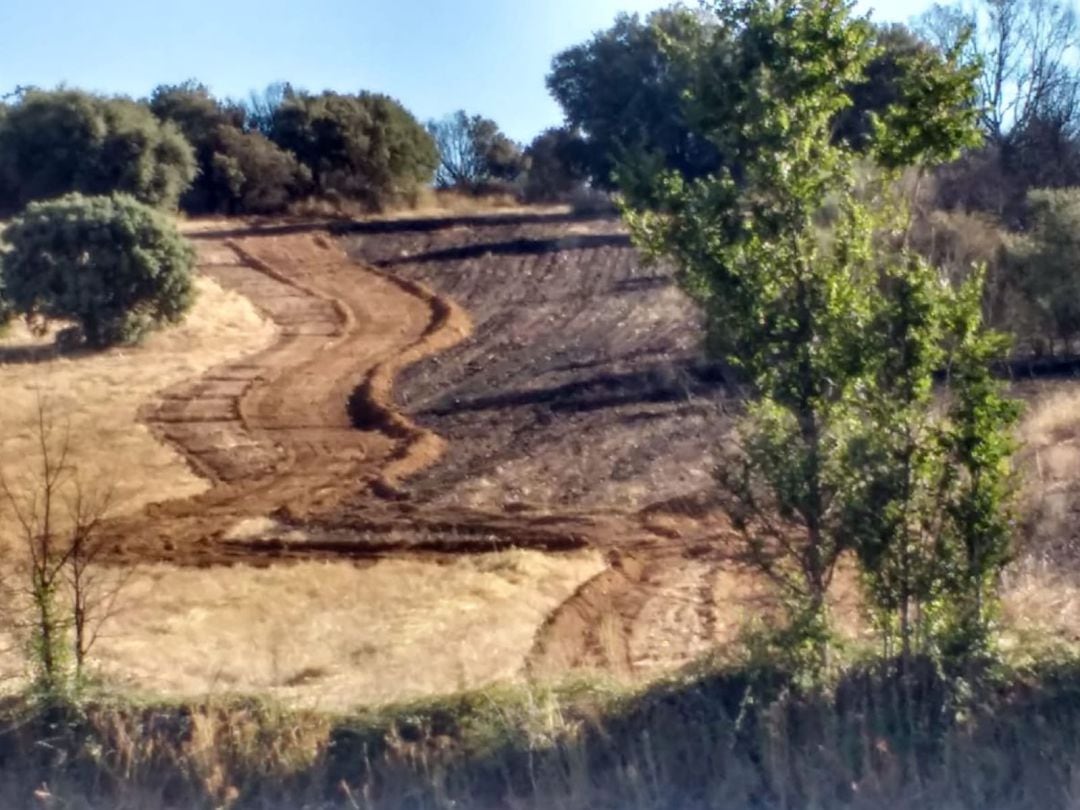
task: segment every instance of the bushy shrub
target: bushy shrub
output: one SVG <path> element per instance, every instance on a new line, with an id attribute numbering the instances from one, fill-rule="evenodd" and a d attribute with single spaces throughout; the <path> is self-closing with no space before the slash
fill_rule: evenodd
<path id="1" fill-rule="evenodd" d="M 1040 318 L 1044 336 L 1052 352 L 1055 340 L 1061 340 L 1067 353 L 1073 341 L 1080 332 L 1080 188 L 1055 190 L 1036 190 L 1029 194 L 1031 228 L 1023 237 L 1013 240 L 1008 254 L 1008 273 L 1011 281 L 1024 295 Z"/>
<path id="2" fill-rule="evenodd" d="M 175 208 L 180 196 L 197 173 L 193 150 L 175 126 L 158 121 L 145 106 L 125 98 L 108 98 L 74 90 L 40 91 L 27 91 L 0 119 L 0 190 L 5 208 L 14 212 L 30 202 L 72 192 L 88 194 L 126 193 L 147 204 L 163 208 Z"/>
<path id="3" fill-rule="evenodd" d="M 387 96 L 369 93 L 346 95 L 327 91 L 317 96 L 298 92 L 289 93 L 273 113 L 271 137 L 279 146 L 294 153 L 310 171 L 316 191 L 326 195 L 354 199 L 374 208 L 412 199 L 421 185 L 431 182 L 439 162 L 438 151 L 430 134 L 403 106 Z"/>
<path id="4" fill-rule="evenodd" d="M 538 135 L 526 150 L 525 155 L 527 170 L 525 181 L 524 196 L 528 202 L 558 202 L 565 201 L 576 192 L 584 188 L 588 177 L 587 160 L 587 146 L 581 137 L 563 128 L 552 128 Z"/>
<path id="5" fill-rule="evenodd" d="M 79 338 L 88 345 L 98 347 L 134 342 L 162 324 L 179 322 L 195 298 L 191 274 L 195 253 L 166 216 L 124 194 L 89 198 L 76 193 L 53 200 L 33 203 L 3 231 L 7 247 L 2 264 L 5 293 L 14 311 L 40 330 L 52 319 L 74 320 Z"/>
<path id="6" fill-rule="evenodd" d="M 267 214 L 283 211 L 290 203 L 303 197 L 311 185 L 311 172 L 298 161 L 292 153 L 284 151 L 259 132 L 243 132 L 234 128 L 221 128 L 218 133 L 218 149 L 213 152 L 207 175 L 213 184 L 217 205 L 214 210 L 232 214 L 244 213 Z"/>
<path id="7" fill-rule="evenodd" d="M 217 101 L 204 85 L 189 81 L 183 84 L 156 88 L 149 102 L 150 108 L 160 119 L 174 123 L 194 147 L 199 165 L 199 175 L 180 203 L 185 210 L 194 213 L 265 214 L 279 212 L 306 193 L 310 182 L 310 174 L 291 153 L 284 151 L 257 131 L 245 131 L 247 112 L 241 106 Z"/>

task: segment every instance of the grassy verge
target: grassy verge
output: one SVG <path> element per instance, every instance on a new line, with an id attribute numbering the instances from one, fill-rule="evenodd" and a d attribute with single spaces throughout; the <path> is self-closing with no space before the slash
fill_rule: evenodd
<path id="1" fill-rule="evenodd" d="M 825 691 L 804 692 L 779 671 L 742 668 L 701 671 L 630 693 L 597 683 L 577 683 L 549 689 L 499 688 L 342 716 L 284 711 L 249 699 L 177 706 L 99 699 L 77 709 L 11 702 L 0 744 L 3 807 L 140 808 L 496 808 L 960 808 L 1067 808 L 1080 801 L 1080 661 L 1070 659 L 1018 670 L 984 670 L 975 678 L 948 677 L 927 663 L 915 667 L 903 678 L 883 663 L 850 670 Z"/>

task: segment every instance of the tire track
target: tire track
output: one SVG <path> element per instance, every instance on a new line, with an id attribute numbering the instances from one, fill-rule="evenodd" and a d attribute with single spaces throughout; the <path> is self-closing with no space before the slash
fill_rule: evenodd
<path id="1" fill-rule="evenodd" d="M 418 283 L 394 278 L 351 261 L 322 233 L 261 236 L 253 232 L 201 241 L 202 270 L 223 285 L 246 296 L 279 327 L 279 340 L 258 355 L 218 368 L 164 393 L 160 401 L 143 409 L 142 418 L 158 438 L 177 448 L 197 472 L 212 482 L 209 491 L 194 498 L 153 505 L 136 517 L 113 522 L 109 533 L 115 559 L 164 560 L 180 563 L 234 562 L 259 553 L 224 541 L 231 527 L 250 518 L 285 517 L 294 522 L 312 519 L 366 490 L 400 498 L 402 478 L 436 461 L 445 446 L 439 437 L 394 409 L 393 377 L 406 366 L 467 337 L 472 326 L 463 310 Z M 332 546 L 313 544 L 311 553 L 336 557 Z"/>

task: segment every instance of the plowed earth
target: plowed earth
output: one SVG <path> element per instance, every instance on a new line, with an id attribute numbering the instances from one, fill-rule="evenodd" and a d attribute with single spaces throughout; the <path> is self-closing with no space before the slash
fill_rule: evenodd
<path id="1" fill-rule="evenodd" d="M 527 215 L 363 223 L 333 234 L 309 224 L 197 232 L 203 274 L 246 296 L 279 327 L 280 339 L 267 350 L 172 388 L 141 414 L 158 436 L 178 448 L 213 487 L 196 498 L 162 503 L 109 526 L 113 562 L 160 561 L 189 565 L 462 554 L 511 547 L 559 551 L 591 546 L 606 551 L 610 565 L 552 614 L 538 634 L 529 666 L 535 674 L 552 675 L 573 667 L 600 667 L 632 675 L 680 663 L 734 634 L 761 598 L 760 587 L 726 551 L 727 524 L 704 498 L 713 462 L 709 452 L 730 428 L 730 406 L 721 376 L 694 356 L 700 337 L 696 313 L 665 270 L 643 267 L 616 220 Z"/>

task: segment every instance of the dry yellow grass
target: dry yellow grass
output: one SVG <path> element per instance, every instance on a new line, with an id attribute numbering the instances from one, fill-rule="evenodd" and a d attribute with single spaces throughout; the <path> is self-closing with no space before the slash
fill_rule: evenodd
<path id="1" fill-rule="evenodd" d="M 558 556 L 526 551 L 512 551 L 462 558 L 448 563 L 393 558 L 367 566 L 314 562 L 264 568 L 196 570 L 155 567 L 141 572 L 124 596 L 128 609 L 113 621 L 95 653 L 95 661 L 112 680 L 171 695 L 194 696 L 218 692 L 259 692 L 293 704 L 333 709 L 439 693 L 519 676 L 537 630 L 547 614 L 604 565 L 598 553 Z"/>
<path id="2" fill-rule="evenodd" d="M 179 569 L 158 565 L 137 570 L 122 592 L 119 612 L 106 624 L 92 653 L 91 667 L 111 684 L 178 698 L 238 693 L 269 695 L 290 705 L 332 710 L 448 692 L 518 678 L 545 616 L 605 565 L 594 551 L 558 556 L 529 551 L 508 551 L 460 558 L 449 562 L 391 559 L 364 566 L 338 562 L 311 562 L 262 568 Z M 0 678 L 17 684 L 25 668 L 13 637 L 0 635 Z"/>
<path id="3" fill-rule="evenodd" d="M 197 279 L 198 301 L 183 325 L 154 334 L 140 347 L 72 357 L 53 357 L 36 362 L 0 364 L 0 389 L 3 393 L 3 406 L 0 410 L 0 471 L 10 482 L 21 478 L 26 460 L 35 458 L 37 406 L 42 401 L 55 423 L 58 434 L 70 429 L 72 455 L 70 460 L 85 481 L 108 481 L 114 492 L 112 515 L 133 511 L 152 501 L 194 495 L 207 489 L 207 482 L 195 475 L 176 451 L 160 442 L 137 419 L 137 410 L 161 389 L 199 375 L 213 366 L 257 352 L 273 340 L 277 330 L 260 316 L 247 299 L 227 291 L 206 278 Z M 46 349 L 52 337 L 35 338 L 17 323 L 8 336 L 0 340 L 0 351 L 14 347 Z M 4 538 L 4 524 L 0 524 L 0 538 Z"/>

